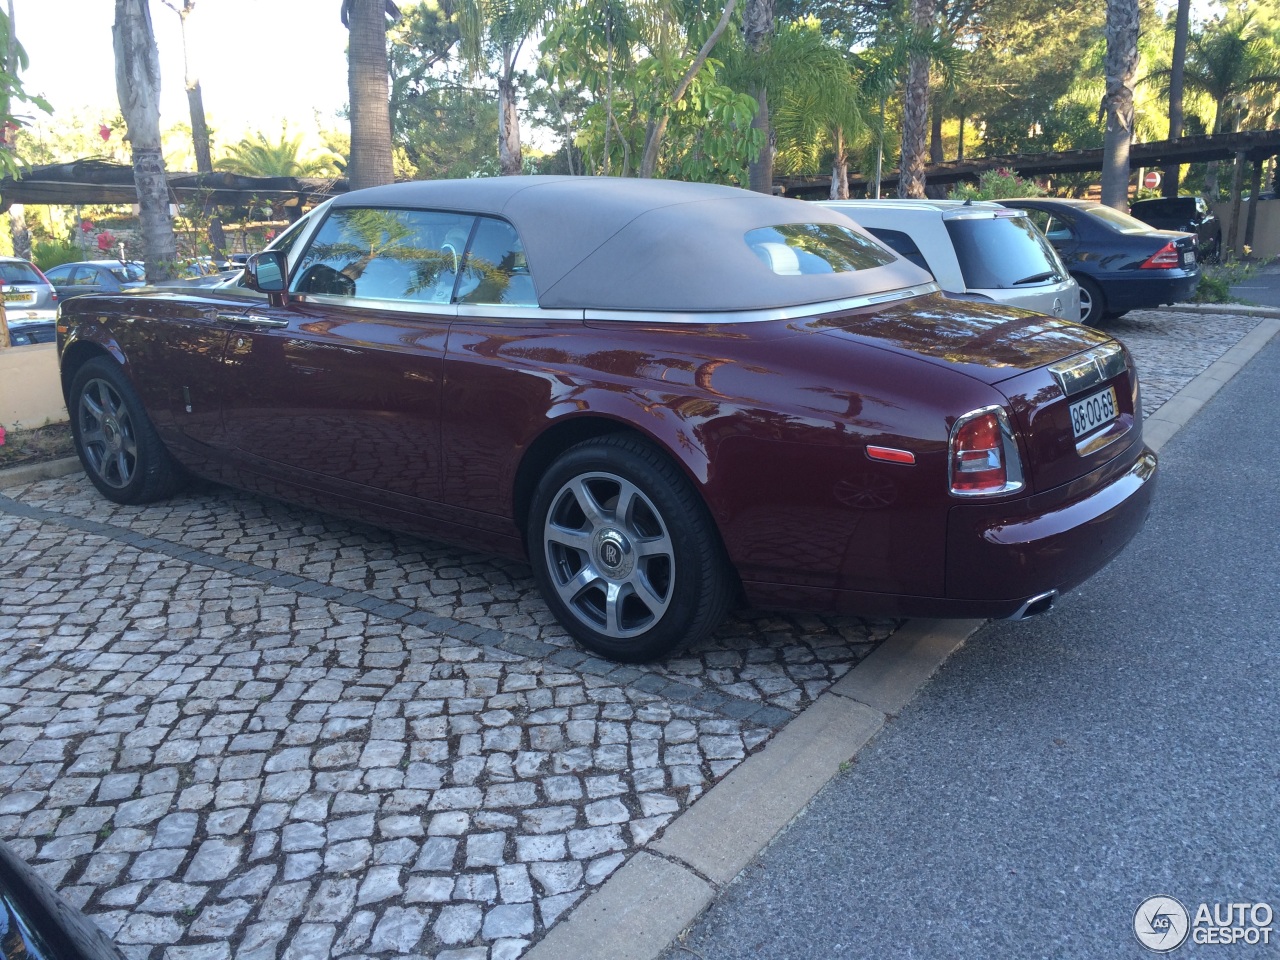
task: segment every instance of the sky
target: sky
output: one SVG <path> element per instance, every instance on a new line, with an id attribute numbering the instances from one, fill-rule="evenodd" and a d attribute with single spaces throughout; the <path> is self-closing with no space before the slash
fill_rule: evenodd
<path id="1" fill-rule="evenodd" d="M 348 122 L 337 115 L 347 104 L 347 32 L 339 20 L 340 0 L 198 0 L 188 21 L 188 43 L 198 62 L 207 119 L 220 143 L 234 143 L 249 132 L 263 131 L 273 141 L 286 119 L 292 135 L 315 130 L 318 112 L 321 126 L 345 128 Z M 92 125 L 120 113 L 115 87 L 112 36 L 115 0 L 13 0 L 17 34 L 31 62 L 22 77 L 25 88 L 48 99 L 55 112 L 46 124 L 88 113 Z M 161 127 L 191 122 L 186 96 L 179 17 L 159 0 L 152 0 L 151 8 L 161 67 Z"/>

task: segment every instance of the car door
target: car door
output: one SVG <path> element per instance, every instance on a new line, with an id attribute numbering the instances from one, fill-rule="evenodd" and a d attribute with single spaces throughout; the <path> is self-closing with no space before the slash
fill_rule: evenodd
<path id="1" fill-rule="evenodd" d="M 1053 247 L 1069 270 L 1075 269 L 1081 259 L 1080 241 L 1077 229 L 1070 217 L 1059 213 L 1027 207 L 1027 215 Z"/>
<path id="2" fill-rule="evenodd" d="M 447 333 L 455 312 L 451 299 L 459 261 L 473 218 L 468 215 L 413 210 L 333 207 L 293 266 L 287 304 L 256 304 L 232 322 L 226 351 L 223 420 L 227 441 L 247 468 L 300 485 L 379 506 L 422 513 L 440 494 L 440 394 Z"/>
<path id="3" fill-rule="evenodd" d="M 529 272 L 520 238 L 509 222 L 482 216 L 477 222 L 463 266 L 456 297 L 458 314 L 450 333 L 445 369 L 442 422 L 443 479 L 442 494 L 450 521 L 503 538 L 519 536 L 512 523 L 512 494 L 519 457 L 548 419 L 548 412 L 560 402 L 571 406 L 577 385 L 564 375 L 582 350 L 583 311 L 539 309 L 534 282 Z M 503 545 L 495 539 L 490 546 L 500 550 Z"/>

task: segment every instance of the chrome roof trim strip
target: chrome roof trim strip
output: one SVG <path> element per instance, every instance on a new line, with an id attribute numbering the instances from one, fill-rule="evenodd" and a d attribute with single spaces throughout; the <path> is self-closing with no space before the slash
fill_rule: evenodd
<path id="1" fill-rule="evenodd" d="M 803 318 L 858 309 L 906 299 L 940 291 L 936 283 L 930 282 L 881 293 L 837 300 L 769 309 L 717 312 L 635 311 L 587 309 L 583 318 L 588 321 L 618 321 L 629 322 L 695 324 L 699 325 L 762 322 Z"/>

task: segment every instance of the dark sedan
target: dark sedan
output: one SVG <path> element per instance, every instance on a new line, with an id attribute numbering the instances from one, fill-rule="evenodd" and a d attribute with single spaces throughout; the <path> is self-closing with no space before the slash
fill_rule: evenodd
<path id="1" fill-rule="evenodd" d="M 1126 348 L 1105 334 L 1024 310 L 944 297 L 927 273 L 884 248 L 838 211 L 729 187 L 647 180 L 530 176 L 397 184 L 354 192 L 325 202 L 246 266 L 247 287 L 75 299 L 62 307 L 61 374 L 79 453 L 93 484 L 115 502 L 141 503 L 174 493 L 185 471 L 411 531 L 528 559 L 552 613 L 588 649 L 619 660 L 648 660 L 707 635 L 740 596 L 751 604 L 899 616 L 1021 616 L 1041 612 L 1117 554 L 1143 524 L 1155 485 L 1156 456 L 1143 444 L 1138 383 Z"/>
<path id="2" fill-rule="evenodd" d="M 1118 317 L 1131 310 L 1185 301 L 1193 295 L 1200 279 L 1194 234 L 1156 229 L 1111 207 L 1087 200 L 1032 198 L 999 201 L 1006 206 L 1025 210 L 1050 241 L 1080 286 L 1081 322 L 1092 325 L 1107 317 Z"/>
<path id="3" fill-rule="evenodd" d="M 118 260 L 96 260 L 61 264 L 46 271 L 46 275 L 57 291 L 59 296 L 63 300 L 95 293 L 118 293 L 141 288 L 146 285 L 144 268 L 141 264 Z"/>

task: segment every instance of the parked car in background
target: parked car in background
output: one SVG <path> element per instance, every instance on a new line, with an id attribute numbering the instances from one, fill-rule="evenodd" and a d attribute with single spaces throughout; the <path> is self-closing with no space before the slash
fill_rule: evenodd
<path id="1" fill-rule="evenodd" d="M 1195 236 L 1184 232 L 1158 230 L 1122 212 L 1093 201 L 1045 198 L 999 200 L 1004 206 L 1025 210 L 1056 250 L 1080 286 L 1080 321 L 1091 326 L 1105 318 L 1121 316 L 1130 310 L 1186 301 L 1193 295 L 1200 279 Z"/>
<path id="2" fill-rule="evenodd" d="M 0 956 L 7 960 L 124 960 L 124 955 L 97 926 L 82 913 L 64 900 L 27 864 L 4 843 L 0 841 Z"/>
<path id="3" fill-rule="evenodd" d="M 1197 195 L 1172 198 L 1153 198 L 1134 202 L 1130 207 L 1130 215 L 1154 228 L 1196 233 L 1198 246 L 1197 252 L 1200 262 L 1215 261 L 1220 257 L 1222 245 L 1222 232 L 1220 220 L 1214 215 L 1205 199 Z"/>
<path id="4" fill-rule="evenodd" d="M 9 324 L 10 346 L 20 346 L 56 342 L 56 328 L 54 320 L 23 320 Z"/>
<path id="5" fill-rule="evenodd" d="M 848 215 L 889 248 L 931 273 L 945 293 L 982 298 L 1072 320 L 1079 314 L 1079 294 L 1075 283 L 1052 248 L 1023 215 L 991 202 L 883 199 L 818 202 Z"/>
<path id="6" fill-rule="evenodd" d="M 7 321 L 11 324 L 16 324 L 20 321 L 53 321 L 56 316 L 59 293 L 44 274 L 30 261 L 15 257 L 0 257 L 0 294 L 3 298 Z"/>
<path id="7" fill-rule="evenodd" d="M 112 501 L 138 504 L 172 494 L 186 471 L 402 529 L 529 560 L 552 615 L 587 649 L 618 660 L 650 660 L 711 633 L 733 602 L 896 616 L 1019 617 L 1042 612 L 1113 557 L 1142 527 L 1155 486 L 1156 457 L 1143 443 L 1138 381 L 1125 346 L 1100 331 L 1004 305 L 943 297 L 929 274 L 873 240 L 842 213 L 819 205 L 709 184 L 632 179 L 530 176 L 390 184 L 328 199 L 245 266 L 251 297 L 231 287 L 78 298 L 61 306 L 60 370 L 79 455 L 94 486 Z"/>
<path id="8" fill-rule="evenodd" d="M 63 300 L 94 293 L 120 293 L 146 286 L 145 270 L 142 264 L 135 261 L 99 260 L 65 263 L 52 268 L 46 274 Z"/>

